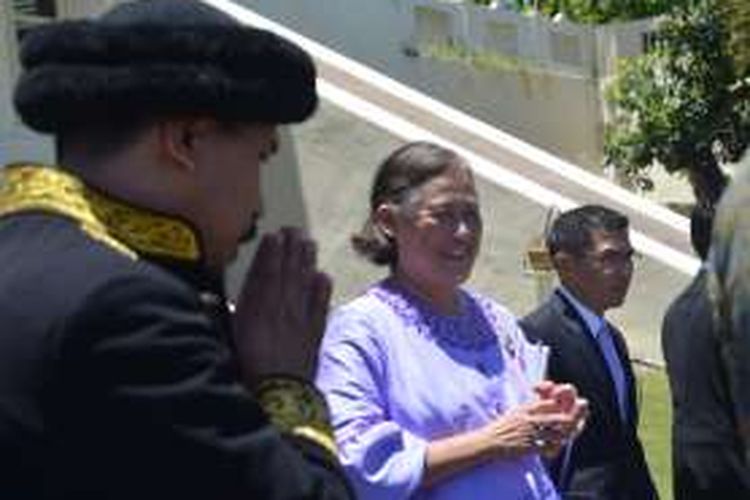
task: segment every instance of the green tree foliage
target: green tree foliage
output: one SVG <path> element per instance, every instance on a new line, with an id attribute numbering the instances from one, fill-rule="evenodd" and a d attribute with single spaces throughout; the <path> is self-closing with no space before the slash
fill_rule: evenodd
<path id="1" fill-rule="evenodd" d="M 716 0 L 702 0 L 689 7 L 675 10 L 658 28 L 656 45 L 650 53 L 623 62 L 613 83 L 608 90 L 607 97 L 614 108 L 614 117 L 605 134 L 605 156 L 608 163 L 630 178 L 647 177 L 645 173 L 656 162 L 670 172 L 684 172 L 691 183 L 698 201 L 711 204 L 716 202 L 726 182 L 720 163 L 738 160 L 750 141 L 750 104 L 737 91 L 738 79 L 728 48 L 730 39 L 724 18 L 717 7 Z"/>
<path id="2" fill-rule="evenodd" d="M 744 78 L 750 77 L 750 1 L 746 0 L 725 0 L 723 3 L 723 11 L 726 20 L 730 38 L 730 51 L 735 59 L 736 73 Z"/>

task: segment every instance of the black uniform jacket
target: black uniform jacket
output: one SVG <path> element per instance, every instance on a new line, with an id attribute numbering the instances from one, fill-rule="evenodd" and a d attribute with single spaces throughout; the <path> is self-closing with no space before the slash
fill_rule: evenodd
<path id="1" fill-rule="evenodd" d="M 673 426 L 672 431 L 674 488 L 676 500 L 709 500 L 750 498 L 750 470 L 745 462 L 742 443 L 738 432 L 720 342 L 714 326 L 713 309 L 707 286 L 708 272 L 702 270 L 670 306 L 662 324 L 662 345 L 667 367 L 673 402 Z"/>
<path id="2" fill-rule="evenodd" d="M 552 476 L 568 498 L 607 500 L 650 500 L 657 496 L 647 468 L 641 444 L 637 436 L 637 406 L 635 381 L 623 336 L 613 325 L 609 324 L 625 375 L 630 413 L 625 423 L 620 416 L 615 389 L 605 360 L 596 342 L 573 304 L 558 290 L 551 294 L 548 300 L 521 321 L 521 327 L 531 341 L 540 341 L 550 346 L 551 352 L 548 368 L 548 378 L 554 381 L 574 384 L 582 396 L 588 399 L 590 413 L 583 432 L 575 440 L 569 455 L 563 453 L 551 467 Z"/>
<path id="3" fill-rule="evenodd" d="M 350 498 L 348 486 L 330 449 L 314 390 L 300 381 L 277 379 L 260 399 L 240 387 L 228 342 L 228 317 L 219 280 L 201 266 L 199 243 L 193 231 L 182 222 L 118 202 L 82 185 L 77 179 L 58 170 L 31 166 L 8 166 L 0 183 L 0 499 L 253 499 Z M 275 411 L 283 411 L 287 429 L 272 424 L 273 414 L 265 412 L 258 399 L 268 401 Z"/>

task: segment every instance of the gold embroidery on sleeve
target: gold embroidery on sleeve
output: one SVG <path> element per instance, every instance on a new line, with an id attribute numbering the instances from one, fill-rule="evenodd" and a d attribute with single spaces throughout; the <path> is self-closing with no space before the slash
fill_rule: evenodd
<path id="1" fill-rule="evenodd" d="M 273 377 L 264 380 L 260 383 L 256 391 L 256 395 L 261 405 L 269 415 L 273 424 L 283 432 L 310 440 L 320 445 L 336 457 L 336 447 L 332 431 L 329 422 L 328 410 L 323 396 L 312 386 L 295 378 Z"/>

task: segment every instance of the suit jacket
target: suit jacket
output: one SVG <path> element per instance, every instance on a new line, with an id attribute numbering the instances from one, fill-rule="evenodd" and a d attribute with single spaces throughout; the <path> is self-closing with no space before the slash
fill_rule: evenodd
<path id="1" fill-rule="evenodd" d="M 637 436 L 638 415 L 635 380 L 623 335 L 612 325 L 608 324 L 625 374 L 629 414 L 626 423 L 621 418 L 614 386 L 604 356 L 575 307 L 558 289 L 537 309 L 521 320 L 521 327 L 531 341 L 540 341 L 550 346 L 551 352 L 548 368 L 548 378 L 554 381 L 574 384 L 582 396 L 589 400 L 590 414 L 583 432 L 574 442 L 567 457 L 564 451 L 557 460 L 550 464 L 550 472 L 566 498 L 579 498 L 609 500 L 649 500 L 657 497 L 645 460 L 641 444 Z"/>
<path id="2" fill-rule="evenodd" d="M 351 498 L 346 481 L 333 456 L 314 439 L 282 432 L 256 397 L 239 384 L 229 340 L 228 319 L 220 277 L 203 267 L 196 238 L 184 223 L 117 202 L 85 188 L 73 177 L 32 167 L 8 169 L 0 184 L 0 341 L 0 499 L 248 499 Z"/>
<path id="3" fill-rule="evenodd" d="M 673 472 L 675 500 L 685 500 L 732 498 L 750 498 L 750 472 L 745 461 L 732 404 L 728 379 L 714 322 L 712 305 L 707 290 L 707 272 L 703 269 L 691 283 L 671 304 L 665 316 L 662 327 L 662 343 L 672 395 L 673 409 Z"/>

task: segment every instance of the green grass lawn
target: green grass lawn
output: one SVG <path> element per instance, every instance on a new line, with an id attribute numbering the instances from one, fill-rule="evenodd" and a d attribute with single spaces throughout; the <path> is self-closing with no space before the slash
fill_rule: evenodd
<path id="1" fill-rule="evenodd" d="M 651 473 L 659 491 L 661 500 L 672 500 L 671 445 L 671 401 L 666 373 L 662 370 L 652 369 L 638 369 L 637 374 L 639 385 L 640 415 L 640 423 L 639 434 L 645 449 Z"/>

